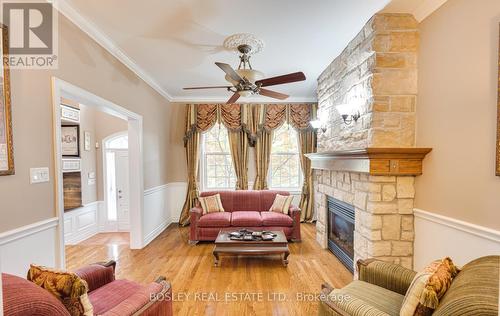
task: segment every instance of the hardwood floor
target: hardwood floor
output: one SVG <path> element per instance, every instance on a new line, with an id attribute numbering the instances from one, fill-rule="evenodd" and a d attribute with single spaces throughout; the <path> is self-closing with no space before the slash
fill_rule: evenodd
<path id="1" fill-rule="evenodd" d="M 115 233 L 99 234 L 77 245 L 66 246 L 67 268 L 73 270 L 85 264 L 112 259 L 117 261 L 117 278 L 125 278 L 144 283 L 150 282 L 160 275 L 164 275 L 171 282 L 174 294 L 174 315 L 306 315 L 317 315 L 318 297 L 305 296 L 318 294 L 322 283 L 327 282 L 335 287 L 341 287 L 352 281 L 352 275 L 336 258 L 332 253 L 319 247 L 315 240 L 315 227 L 311 224 L 302 224 L 302 243 L 290 243 L 290 262 L 287 268 L 283 266 L 279 256 L 259 257 L 237 257 L 221 256 L 220 267 L 215 267 L 212 255 L 213 243 L 200 243 L 194 246 L 188 244 L 188 228 L 171 225 L 162 234 L 142 250 L 129 250 L 127 233 Z"/>

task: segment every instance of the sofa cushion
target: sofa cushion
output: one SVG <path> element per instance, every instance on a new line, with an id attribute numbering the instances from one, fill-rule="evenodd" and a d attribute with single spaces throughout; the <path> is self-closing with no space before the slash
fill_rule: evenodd
<path id="1" fill-rule="evenodd" d="M 255 211 L 239 211 L 237 212 L 233 212 L 231 218 L 231 225 L 234 226 L 244 227 L 245 226 L 262 226 L 262 218 L 259 212 Z"/>
<path id="2" fill-rule="evenodd" d="M 277 194 L 284 196 L 290 196 L 289 192 L 285 191 L 269 190 L 262 190 L 261 192 L 260 190 L 261 200 L 261 205 L 260 210 L 263 211 L 268 211 L 271 207 L 272 206 L 274 201 Z"/>
<path id="3" fill-rule="evenodd" d="M 416 275 L 406 293 L 400 313 L 401 316 L 409 316 L 425 314 L 427 315 L 431 315 L 433 311 L 438 305 L 439 301 L 449 288 L 458 271 L 450 258 L 446 257 L 445 259 L 435 261 L 426 266 L 423 270 Z"/>
<path id="4" fill-rule="evenodd" d="M 126 280 L 116 280 L 112 282 L 105 285 L 90 293 L 89 296 L 91 302 L 94 308 L 94 313 L 98 315 L 102 314 L 113 308 L 131 296 L 143 287 L 138 283 Z"/>
<path id="5" fill-rule="evenodd" d="M 288 214 L 289 212 L 289 208 L 293 198 L 293 196 L 285 196 L 278 194 L 277 193 L 275 199 L 269 210 L 269 211 L 274 212 L 276 212 L 289 215 Z"/>
<path id="6" fill-rule="evenodd" d="M 74 273 L 66 272 L 48 268 L 31 264 L 28 272 L 27 279 L 37 285 L 41 287 L 49 292 L 62 302 L 71 315 L 76 316 L 93 316 L 93 308 L 90 302 L 87 294 L 88 290 L 87 282 Z"/>
<path id="7" fill-rule="evenodd" d="M 37 315 L 50 316 L 69 316 L 69 313 L 60 301 L 46 290 L 27 280 L 17 276 L 6 274 L 2 274 L 3 304 L 4 315 L 15 316 Z"/>
<path id="8" fill-rule="evenodd" d="M 288 215 L 286 215 L 281 213 L 266 211 L 265 212 L 261 212 L 262 222 L 263 220 L 263 226 L 278 226 L 289 227 L 293 226 L 293 219 Z"/>
<path id="9" fill-rule="evenodd" d="M 209 213 L 200 217 L 198 224 L 199 227 L 227 227 L 231 225 L 231 213 L 227 212 L 215 212 L 213 213 Z"/>
<path id="10" fill-rule="evenodd" d="M 203 211 L 203 215 L 210 213 L 217 212 L 224 212 L 224 209 L 221 201 L 220 194 L 215 194 L 215 195 L 203 197 L 199 197 L 198 199 L 202 208 Z"/>
<path id="11" fill-rule="evenodd" d="M 200 193 L 200 197 L 206 197 L 218 194 L 220 195 L 220 199 L 223 207 L 226 212 L 231 212 L 234 210 L 233 201 L 233 192 L 235 191 L 227 190 L 225 191 L 208 191 Z"/>
<path id="12" fill-rule="evenodd" d="M 234 211 L 258 211 L 256 212 L 263 211 L 260 209 L 261 205 L 260 199 L 261 197 L 260 191 L 246 190 L 237 190 L 233 192 L 233 199 Z"/>
<path id="13" fill-rule="evenodd" d="M 338 313 L 355 316 L 378 315 L 399 315 L 400 310 L 404 297 L 403 295 L 396 293 L 375 285 L 362 281 L 355 280 L 348 285 L 341 289 L 336 289 L 331 292 L 326 299 L 330 304 L 334 305 L 336 309 L 340 309 L 344 313 Z"/>

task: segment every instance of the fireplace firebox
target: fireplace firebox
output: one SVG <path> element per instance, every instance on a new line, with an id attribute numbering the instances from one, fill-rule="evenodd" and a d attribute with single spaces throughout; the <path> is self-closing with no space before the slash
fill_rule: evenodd
<path id="1" fill-rule="evenodd" d="M 328 247 L 345 266 L 352 272 L 354 271 L 353 261 L 354 255 L 354 238 L 355 216 L 354 206 L 341 201 L 330 196 L 327 197 L 328 211 Z"/>

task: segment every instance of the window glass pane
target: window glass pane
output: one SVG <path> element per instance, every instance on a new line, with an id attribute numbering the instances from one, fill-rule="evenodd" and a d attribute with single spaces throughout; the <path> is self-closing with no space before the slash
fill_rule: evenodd
<path id="1" fill-rule="evenodd" d="M 107 141 L 106 146 L 107 149 L 127 149 L 128 147 L 128 135 L 124 135 L 117 137 Z"/>
<path id="2" fill-rule="evenodd" d="M 202 158 L 204 161 L 202 165 L 204 169 L 202 173 L 204 178 L 203 182 L 205 185 L 204 189 L 233 189 L 236 183 L 236 179 L 230 153 L 228 134 L 227 129 L 222 125 L 217 124 L 210 130 L 203 135 L 203 149 Z"/>
<path id="3" fill-rule="evenodd" d="M 300 164 L 297 138 L 296 131 L 287 124 L 285 124 L 274 131 L 271 155 L 269 181 L 269 186 L 272 188 L 281 189 L 288 189 L 301 190 L 301 178 L 302 176 Z"/>

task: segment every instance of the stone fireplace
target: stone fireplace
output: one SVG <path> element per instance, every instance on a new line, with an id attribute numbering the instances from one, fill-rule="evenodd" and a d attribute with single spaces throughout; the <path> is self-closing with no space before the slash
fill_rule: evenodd
<path id="1" fill-rule="evenodd" d="M 414 180 L 422 171 L 422 160 L 431 149 L 425 148 L 415 148 L 415 111 L 417 91 L 417 78 L 418 22 L 409 14 L 376 14 L 364 27 L 345 49 L 327 68 L 318 79 L 318 116 L 326 122 L 326 131 L 318 130 L 318 153 L 308 155 L 312 162 L 314 173 L 314 187 L 315 211 L 317 215 L 317 240 L 324 248 L 328 247 L 332 224 L 329 218 L 329 197 L 354 208 L 353 258 L 355 263 L 359 259 L 372 257 L 400 264 L 411 269 L 413 265 L 414 218 L 413 209 L 415 193 Z M 346 125 L 335 107 L 340 104 L 355 104 L 361 116 L 357 122 Z"/>

